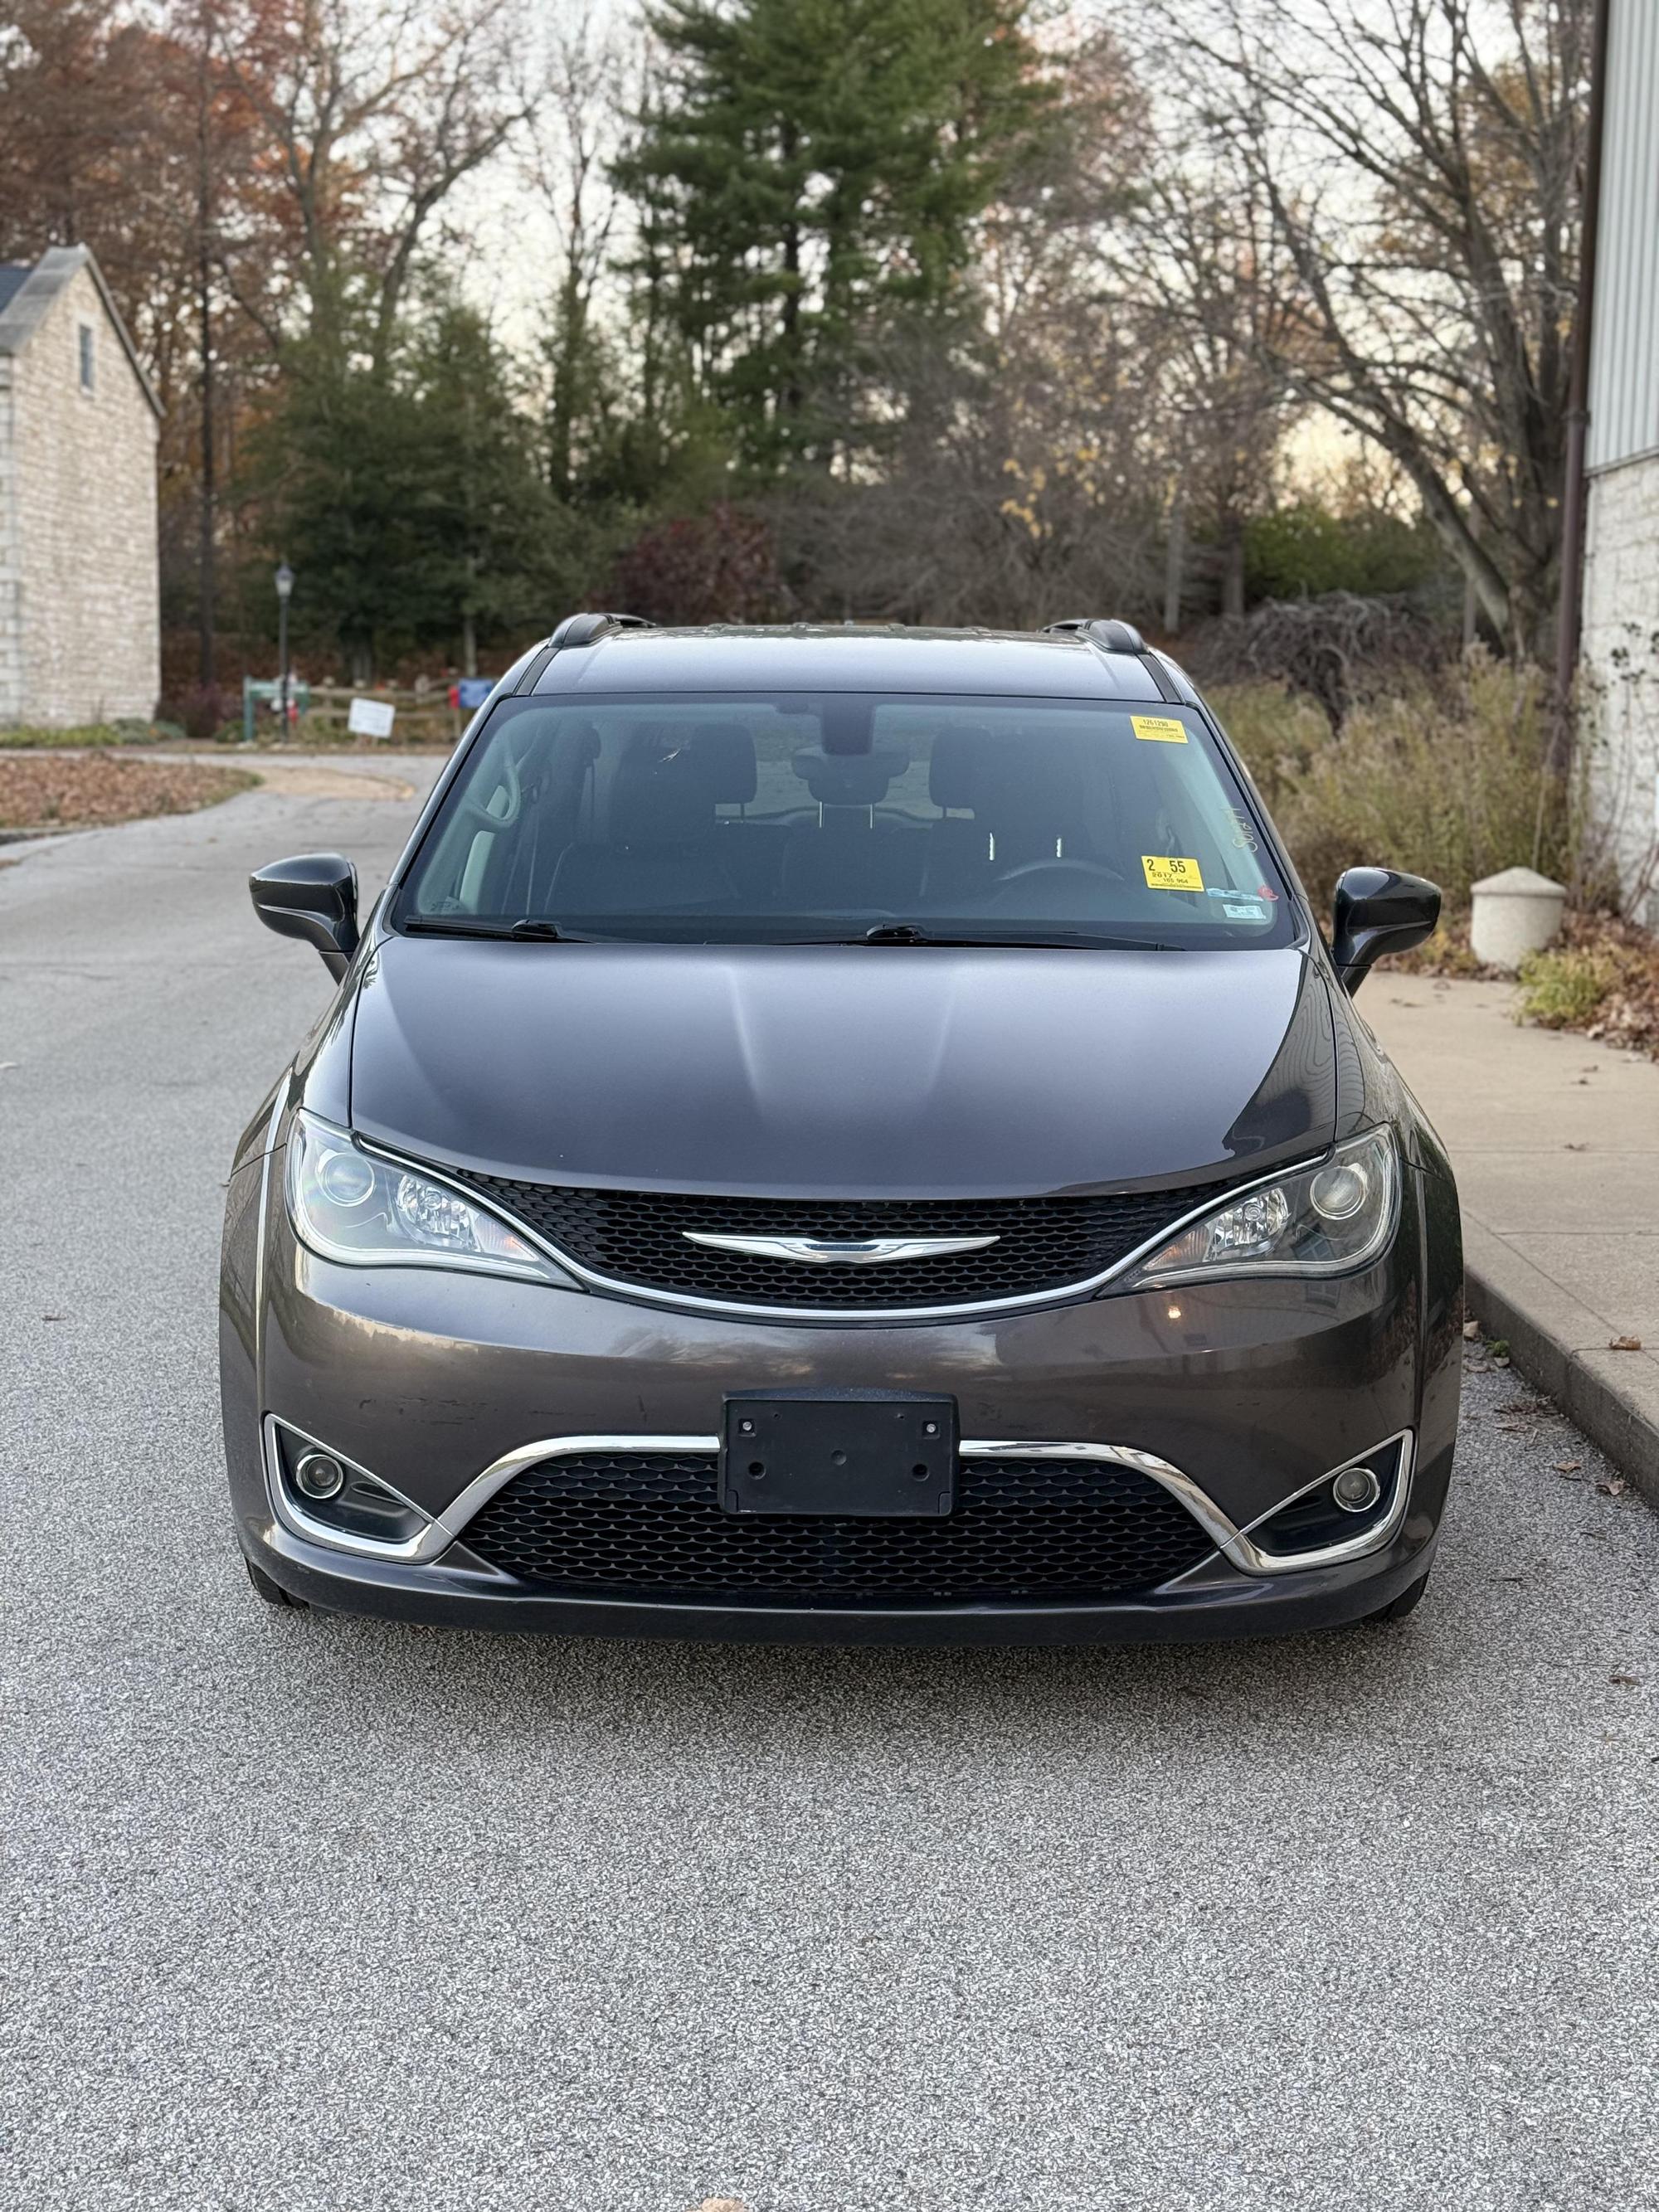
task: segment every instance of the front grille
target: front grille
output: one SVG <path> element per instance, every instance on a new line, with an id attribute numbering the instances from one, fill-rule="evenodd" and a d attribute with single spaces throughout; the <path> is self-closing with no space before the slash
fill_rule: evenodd
<path id="1" fill-rule="evenodd" d="M 580 1265 L 611 1279 L 654 1291 L 745 1306 L 876 1310 L 973 1304 L 1059 1290 L 1102 1273 L 1188 1212 L 1220 1194 L 1228 1186 L 1215 1182 L 1177 1191 L 1099 1196 L 933 1200 L 788 1200 L 562 1187 L 449 1170 L 456 1180 L 514 1214 Z M 688 1243 L 686 1231 L 836 1238 L 994 1235 L 999 1241 L 982 1250 L 876 1266 L 811 1265 L 715 1250 Z"/>
<path id="2" fill-rule="evenodd" d="M 1078 1601 L 1147 1591 L 1197 1564 L 1213 1547 L 1185 1509 L 1158 1485 L 1135 1470 L 1107 1462 L 1009 1458 L 962 1461 L 956 1512 L 943 1521 L 730 1516 L 718 1504 L 715 1455 L 632 1453 L 553 1459 L 520 1474 L 483 1506 L 463 1533 L 462 1542 L 491 1565 L 550 1595 L 823 1607 Z"/>

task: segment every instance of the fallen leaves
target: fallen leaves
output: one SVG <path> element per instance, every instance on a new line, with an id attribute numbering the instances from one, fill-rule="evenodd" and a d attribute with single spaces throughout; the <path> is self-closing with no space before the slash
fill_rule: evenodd
<path id="1" fill-rule="evenodd" d="M 1583 1463 L 1581 1460 L 1575 1459 L 1552 1463 L 1553 1470 L 1564 1476 L 1571 1476 L 1577 1475 L 1582 1468 Z"/>
<path id="2" fill-rule="evenodd" d="M 1621 1478 L 1614 1477 L 1596 1481 L 1595 1490 L 1600 1494 L 1610 1497 L 1620 1497 L 1629 1493 L 1630 1485 Z"/>
<path id="3" fill-rule="evenodd" d="M 1644 1349 L 1643 1340 L 1633 1335 L 1623 1335 L 1609 1340 L 1607 1347 L 1610 1351 L 1626 1352 L 1639 1352 Z"/>
<path id="4" fill-rule="evenodd" d="M 191 762 L 137 760 L 103 754 L 82 757 L 43 754 L 0 758 L 0 830 L 87 828 L 192 811 L 216 803 L 252 786 L 258 779 L 237 769 Z"/>

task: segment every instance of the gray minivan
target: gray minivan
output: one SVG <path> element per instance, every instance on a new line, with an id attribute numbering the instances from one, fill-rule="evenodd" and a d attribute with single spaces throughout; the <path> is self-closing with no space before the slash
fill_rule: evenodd
<path id="1" fill-rule="evenodd" d="M 1439 908 L 1434 887 L 1385 868 L 1353 869 L 1339 883 L 1328 945 L 1254 788 L 1190 681 L 1125 623 L 1075 621 L 1036 635 L 861 627 L 661 630 L 616 616 L 576 615 L 507 672 L 446 768 L 381 897 L 361 923 L 349 861 L 313 854 L 258 871 L 250 887 L 262 920 L 319 946 L 338 984 L 331 1008 L 245 1133 L 229 1185 L 222 1279 L 222 1404 L 236 1530 L 255 1588 L 271 1603 L 554 1632 L 820 1639 L 1043 1641 L 1252 1635 L 1401 1615 L 1423 1593 L 1449 1479 L 1458 1405 L 1461 1261 L 1456 1194 L 1441 1146 L 1350 1000 L 1372 960 L 1425 938 Z"/>

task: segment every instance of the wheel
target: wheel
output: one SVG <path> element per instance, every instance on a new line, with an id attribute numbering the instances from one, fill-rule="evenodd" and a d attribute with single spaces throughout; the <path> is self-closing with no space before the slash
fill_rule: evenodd
<path id="1" fill-rule="evenodd" d="M 267 1604 L 281 1608 L 309 1609 L 307 1601 L 291 1594 L 264 1572 L 251 1561 L 244 1559 L 250 1582 L 255 1592 Z"/>
<path id="2" fill-rule="evenodd" d="M 1386 1623 L 1402 1620 L 1413 1613 L 1421 1602 L 1430 1578 L 1426 1573 L 1414 1583 L 1388 1604 L 1364 1618 L 1363 1625 Z"/>

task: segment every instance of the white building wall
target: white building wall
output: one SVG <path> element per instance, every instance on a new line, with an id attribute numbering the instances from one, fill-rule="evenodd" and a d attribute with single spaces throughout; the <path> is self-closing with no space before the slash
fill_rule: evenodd
<path id="1" fill-rule="evenodd" d="M 12 360 L 0 354 L 0 725 L 21 720 L 23 689 L 21 549 L 17 523 Z"/>
<path id="2" fill-rule="evenodd" d="M 1659 0 L 1611 0 L 1601 206 L 1590 380 L 1582 670 L 1597 700 L 1592 791 L 1601 832 L 1616 861 L 1628 908 L 1638 919 L 1659 928 L 1655 841 L 1659 838 Z"/>
<path id="3" fill-rule="evenodd" d="M 9 374 L 9 435 L 0 459 L 0 718 L 59 726 L 153 714 L 160 686 L 159 589 L 156 508 L 156 418 L 88 271 L 82 266 L 58 293 L 25 343 L 0 368 Z M 93 388 L 84 389 L 81 375 L 81 331 L 92 331 Z M 4 599 L 9 585 L 12 594 L 9 645 Z M 5 674 L 9 650 L 14 673 L 8 690 Z"/>
<path id="4" fill-rule="evenodd" d="M 1596 473 L 1589 487 L 1582 665 L 1596 699 L 1593 781 L 1598 834 L 1607 838 L 1632 917 L 1659 929 L 1659 452 Z"/>

